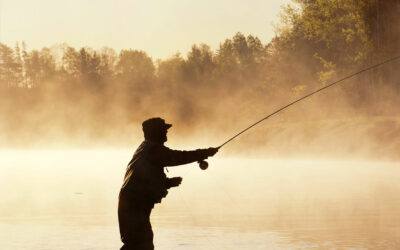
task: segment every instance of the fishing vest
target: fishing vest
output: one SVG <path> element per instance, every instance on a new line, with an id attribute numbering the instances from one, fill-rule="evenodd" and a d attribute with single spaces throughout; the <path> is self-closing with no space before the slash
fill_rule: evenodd
<path id="1" fill-rule="evenodd" d="M 123 184 L 121 190 L 126 191 L 130 193 L 136 197 L 152 203 L 160 203 L 162 198 L 166 196 L 168 192 L 167 191 L 166 184 L 167 178 L 164 172 L 163 166 L 154 165 L 148 160 L 151 156 L 150 151 L 154 146 L 157 146 L 157 143 L 149 141 L 144 141 L 138 148 L 135 153 L 132 159 L 128 164 Z"/>

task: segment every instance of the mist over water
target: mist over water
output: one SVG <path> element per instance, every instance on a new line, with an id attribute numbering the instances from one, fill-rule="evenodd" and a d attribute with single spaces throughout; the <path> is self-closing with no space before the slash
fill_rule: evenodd
<path id="1" fill-rule="evenodd" d="M 117 52 L 110 48 L 95 50 L 88 47 L 74 48 L 66 44 L 31 51 L 25 43 L 18 43 L 13 48 L 0 44 L 0 249 L 117 249 L 120 245 L 117 216 L 117 199 L 127 163 L 142 139 L 141 122 L 149 118 L 160 116 L 173 125 L 168 134 L 168 146 L 174 149 L 195 149 L 219 145 L 258 120 L 299 98 L 345 76 L 398 55 L 400 51 L 400 6 L 398 0 L 373 1 L 368 0 L 330 1 L 295 0 L 293 4 L 283 7 L 280 23 L 276 25 L 276 36 L 264 45 L 256 35 L 238 33 L 222 42 L 215 51 L 205 44 L 196 44 L 184 55 L 176 54 L 164 60 L 154 60 L 143 51 L 128 49 Z M 156 249 L 400 249 L 400 243 L 400 121 L 400 59 L 360 74 L 295 105 L 255 127 L 228 144 L 213 158 L 207 171 L 200 170 L 196 164 L 169 168 L 168 176 L 183 176 L 183 183 L 179 188 L 171 189 L 168 197 L 155 207 L 152 217 Z"/>
<path id="2" fill-rule="evenodd" d="M 164 60 L 153 60 L 143 51 L 128 49 L 118 52 L 106 47 L 97 51 L 88 47 L 74 48 L 66 44 L 31 51 L 24 42 L 12 48 L 0 43 L 0 120 L 0 148 L 49 147 L 126 147 L 132 145 L 132 139 L 141 134 L 140 122 L 150 117 L 161 116 L 174 125 L 175 138 L 184 144 L 198 140 L 217 145 L 247 126 L 287 104 L 342 77 L 399 55 L 400 34 L 399 3 L 395 0 L 379 1 L 315 2 L 296 0 L 293 4 L 283 8 L 281 20 L 276 26 L 276 37 L 264 45 L 256 35 L 239 33 L 221 43 L 215 51 L 205 44 L 196 44 L 184 55 L 176 54 Z M 370 70 L 291 107 L 263 124 L 232 147 L 233 155 L 290 156 L 316 155 L 399 160 L 400 151 L 399 137 L 400 133 L 400 89 L 398 84 L 400 59 Z"/>
<path id="3" fill-rule="evenodd" d="M 156 246 L 160 249 L 300 249 L 308 247 L 316 249 L 337 248 L 354 248 L 397 249 L 400 245 L 400 208 L 399 191 L 400 165 L 396 162 L 355 161 L 332 159 L 319 160 L 303 158 L 289 159 L 267 159 L 216 157 L 209 160 L 211 166 L 205 171 L 200 170 L 196 164 L 168 168 L 168 176 L 183 176 L 183 183 L 179 188 L 171 189 L 169 195 L 153 209 L 152 218 Z M 2 248 L 23 249 L 70 249 L 95 248 L 114 249 L 120 246 L 117 218 L 117 197 L 126 166 L 132 154 L 132 149 L 108 150 L 51 150 L 29 151 L 2 151 L 0 159 L 1 192 L 0 215 L 2 232 L 1 240 Z"/>

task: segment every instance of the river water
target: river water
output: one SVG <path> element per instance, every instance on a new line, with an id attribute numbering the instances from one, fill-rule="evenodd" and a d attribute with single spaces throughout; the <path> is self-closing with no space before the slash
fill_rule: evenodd
<path id="1" fill-rule="evenodd" d="M 168 176 L 183 176 L 183 183 L 179 188 L 171 189 L 167 198 L 153 210 L 152 220 L 156 249 L 400 249 L 400 162 L 353 161 L 342 159 L 262 159 L 228 158 L 218 156 L 209 161 L 211 166 L 205 171 L 200 170 L 196 164 L 168 168 Z M 118 249 L 121 245 L 119 238 L 117 215 L 117 197 L 127 163 L 133 153 L 127 149 L 113 150 L 36 150 L 0 151 L 0 249 Z"/>

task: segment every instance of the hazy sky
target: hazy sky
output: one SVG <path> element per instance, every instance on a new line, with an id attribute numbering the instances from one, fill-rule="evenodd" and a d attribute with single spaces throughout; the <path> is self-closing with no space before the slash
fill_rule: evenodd
<path id="1" fill-rule="evenodd" d="M 88 46 L 98 49 L 104 46 L 112 47 L 117 50 L 130 48 L 144 50 L 154 58 L 165 58 L 178 51 L 185 54 L 194 43 L 207 43 L 214 49 L 224 40 L 231 37 L 239 31 L 245 34 L 252 34 L 258 36 L 264 43 L 270 40 L 274 34 L 272 24 L 273 22 L 277 23 L 281 6 L 290 2 L 290 0 L 202 0 L 196 1 L 180 0 L 38 0 L 0 0 L 0 42 L 13 46 L 18 41 L 26 41 L 29 50 L 65 42 L 74 47 Z"/>

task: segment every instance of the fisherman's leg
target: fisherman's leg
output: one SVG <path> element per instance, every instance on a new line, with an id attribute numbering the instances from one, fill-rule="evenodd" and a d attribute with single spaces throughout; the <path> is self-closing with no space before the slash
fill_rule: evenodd
<path id="1" fill-rule="evenodd" d="M 150 220 L 150 216 L 151 208 L 147 205 L 142 202 L 127 195 L 120 195 L 118 210 L 119 226 L 120 227 L 121 239 L 124 244 L 121 250 L 134 250 L 138 249 L 143 250 L 154 250 L 153 241 L 153 233 L 151 227 Z"/>
<path id="2" fill-rule="evenodd" d="M 121 250 L 154 250 L 153 239 L 153 233 L 152 228 L 150 222 L 150 211 L 140 206 L 136 214 L 127 214 L 127 215 L 122 212 L 120 218 L 125 221 L 125 222 L 122 222 L 121 239 L 124 244 Z M 125 225 L 125 223 L 126 222 L 129 224 Z"/>
<path id="3" fill-rule="evenodd" d="M 150 250 L 154 249 L 153 239 L 154 237 L 150 220 L 150 215 L 152 210 L 154 206 L 153 204 L 145 204 L 144 208 L 143 206 L 144 217 L 142 218 L 145 218 L 144 225 L 145 225 L 144 229 L 144 233 L 143 235 L 145 244 L 146 250 L 148 249 Z"/>

